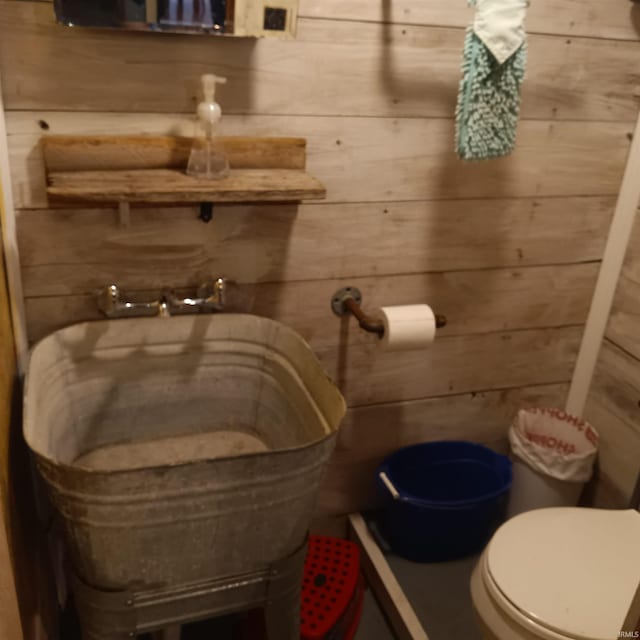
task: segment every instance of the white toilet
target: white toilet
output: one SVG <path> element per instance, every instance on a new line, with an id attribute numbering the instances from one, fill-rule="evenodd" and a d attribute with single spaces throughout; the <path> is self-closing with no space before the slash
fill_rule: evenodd
<path id="1" fill-rule="evenodd" d="M 471 579 L 471 595 L 476 615 L 485 640 L 613 640 L 617 638 L 640 582 L 640 513 L 634 510 L 614 511 L 609 510 L 559 507 L 529 511 L 513 518 L 500 527 L 483 553 Z"/>

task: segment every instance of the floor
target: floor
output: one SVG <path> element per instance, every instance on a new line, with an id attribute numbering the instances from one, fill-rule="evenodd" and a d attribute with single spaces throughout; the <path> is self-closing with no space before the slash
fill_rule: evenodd
<path id="1" fill-rule="evenodd" d="M 387 555 L 387 561 L 413 607 L 430 640 L 451 640 L 455 638 L 463 638 L 467 640 L 483 640 L 474 622 L 469 589 L 470 576 L 479 557 L 473 556 L 454 561 L 427 564 L 415 563 L 393 555 Z"/>
<path id="2" fill-rule="evenodd" d="M 365 595 L 365 601 L 360 626 L 353 640 L 394 640 L 395 637 L 373 595 L 368 589 Z"/>
<path id="3" fill-rule="evenodd" d="M 479 554 L 457 560 L 437 563 L 418 563 L 407 560 L 393 553 L 384 533 L 384 528 L 380 523 L 380 513 L 374 511 L 363 514 L 369 529 L 386 559 L 389 566 L 430 640 L 451 640 L 455 638 L 465 638 L 465 640 L 483 640 L 474 620 L 470 591 L 470 578 L 479 558 Z M 362 638 L 377 637 L 365 633 Z M 373 626 L 368 633 L 375 633 Z M 384 635 L 380 639 L 389 637 Z"/>
<path id="4" fill-rule="evenodd" d="M 387 555 L 388 562 L 431 640 L 451 640 L 458 637 L 467 640 L 482 640 L 473 621 L 468 585 L 471 572 L 476 562 L 476 557 L 438 564 L 422 564 L 414 563 L 393 555 Z M 371 591 L 367 589 L 361 623 L 354 640 L 396 640 L 394 635 Z M 230 618 L 222 618 L 184 626 L 181 640 L 230 640 L 234 639 Z M 79 638 L 79 635 L 67 634 L 66 639 Z M 139 636 L 140 640 L 149 640 L 150 636 Z"/>
<path id="5" fill-rule="evenodd" d="M 413 607 L 430 640 L 451 640 L 455 638 L 463 638 L 467 640 L 483 640 L 473 620 L 472 607 L 469 590 L 470 577 L 478 558 L 474 556 L 451 562 L 424 564 L 411 562 L 392 554 L 387 554 L 386 558 L 395 576 Z M 368 597 L 360 627 L 354 640 L 394 640 L 394 635 L 370 592 Z"/>

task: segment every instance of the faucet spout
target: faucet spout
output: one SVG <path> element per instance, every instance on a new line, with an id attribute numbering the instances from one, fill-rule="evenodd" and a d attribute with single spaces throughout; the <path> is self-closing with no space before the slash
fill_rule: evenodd
<path id="1" fill-rule="evenodd" d="M 199 293 L 203 301 L 202 303 L 205 309 L 210 310 L 221 311 L 224 309 L 226 302 L 226 297 L 227 281 L 223 278 L 218 278 L 212 283 L 208 283 L 201 286 Z"/>

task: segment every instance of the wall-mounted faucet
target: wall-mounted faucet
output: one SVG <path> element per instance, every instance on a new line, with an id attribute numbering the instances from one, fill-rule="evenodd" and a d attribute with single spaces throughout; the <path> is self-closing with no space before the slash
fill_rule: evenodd
<path id="1" fill-rule="evenodd" d="M 113 318 L 151 316 L 168 317 L 173 314 L 177 314 L 222 311 L 225 304 L 227 284 L 225 278 L 218 278 L 214 281 L 205 283 L 199 287 L 196 297 L 179 297 L 169 290 L 163 291 L 159 299 L 148 302 L 134 302 L 123 299 L 121 289 L 115 284 L 109 285 L 97 293 L 97 303 L 100 310 L 106 317 Z"/>
<path id="2" fill-rule="evenodd" d="M 202 284 L 198 289 L 196 298 L 189 297 L 181 298 L 177 296 L 171 291 L 165 291 L 161 297 L 167 304 L 170 314 L 223 311 L 226 300 L 226 291 L 227 281 L 223 278 L 217 278 L 215 281 Z"/>

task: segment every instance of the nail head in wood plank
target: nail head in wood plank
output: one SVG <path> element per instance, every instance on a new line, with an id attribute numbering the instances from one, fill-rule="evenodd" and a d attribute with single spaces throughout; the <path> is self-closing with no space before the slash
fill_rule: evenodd
<path id="1" fill-rule="evenodd" d="M 123 228 L 130 228 L 130 202 L 120 202 L 118 206 L 119 222 L 119 226 Z"/>

